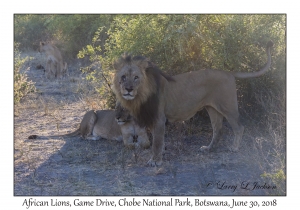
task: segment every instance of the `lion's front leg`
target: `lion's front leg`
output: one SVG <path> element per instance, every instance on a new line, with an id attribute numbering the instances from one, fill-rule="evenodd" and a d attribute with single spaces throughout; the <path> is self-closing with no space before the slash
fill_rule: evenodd
<path id="1" fill-rule="evenodd" d="M 152 152 L 152 158 L 148 161 L 148 165 L 153 166 L 158 166 L 162 164 L 162 156 L 164 145 L 164 141 L 165 123 L 165 118 L 164 116 L 160 116 L 160 118 L 152 130 L 153 137 Z"/>
<path id="2" fill-rule="evenodd" d="M 139 135 L 138 136 L 137 141 L 137 145 L 142 148 L 145 149 L 149 148 L 150 146 L 150 142 L 149 140 L 146 132 L 143 133 Z"/>
<path id="3" fill-rule="evenodd" d="M 51 63 L 52 61 L 48 59 L 46 65 L 46 71 L 45 69 L 46 76 L 49 80 L 51 76 Z"/>
<path id="4" fill-rule="evenodd" d="M 135 143 L 133 141 L 133 136 L 130 134 L 123 134 L 123 138 L 124 146 L 130 149 L 134 149 L 135 147 Z"/>

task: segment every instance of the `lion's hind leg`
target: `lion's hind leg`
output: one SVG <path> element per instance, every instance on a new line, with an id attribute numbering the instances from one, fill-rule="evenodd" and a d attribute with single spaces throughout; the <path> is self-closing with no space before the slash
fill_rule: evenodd
<path id="1" fill-rule="evenodd" d="M 86 139 L 89 137 L 91 141 L 92 140 L 97 140 L 95 139 L 91 139 L 92 136 L 93 138 L 93 130 L 95 125 L 98 118 L 94 110 L 89 110 L 84 116 L 81 122 L 80 127 L 80 132 L 83 138 Z"/>
<path id="2" fill-rule="evenodd" d="M 221 128 L 222 130 L 223 115 L 218 112 L 217 110 L 212 107 L 206 107 L 206 109 L 209 115 L 211 123 L 213 130 L 213 136 L 211 142 L 208 146 L 203 146 L 201 147 L 201 151 L 208 151 L 212 148 L 213 144 L 219 140 L 220 132 Z"/>
<path id="3" fill-rule="evenodd" d="M 236 151 L 240 148 L 239 147 L 243 134 L 244 130 L 244 126 L 240 124 L 239 119 L 239 113 L 237 107 L 236 108 L 231 110 L 231 112 L 227 111 L 224 115 L 227 120 L 232 128 L 233 131 L 235 136 L 234 139 L 233 144 L 230 148 L 231 151 Z"/>
<path id="4" fill-rule="evenodd" d="M 235 135 L 235 137 L 233 143 L 233 144 L 230 149 L 232 150 L 230 151 L 238 151 L 239 147 L 243 134 L 244 130 L 244 126 L 242 126 L 239 122 L 239 121 L 238 117 L 232 118 L 228 117 L 230 118 L 227 118 L 228 121 L 232 128 Z"/>

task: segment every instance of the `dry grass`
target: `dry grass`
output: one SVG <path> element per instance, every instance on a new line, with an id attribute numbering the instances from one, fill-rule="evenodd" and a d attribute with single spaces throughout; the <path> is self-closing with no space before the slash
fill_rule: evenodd
<path id="1" fill-rule="evenodd" d="M 284 90 L 281 94 L 276 94 L 269 92 L 263 99 L 262 94 L 256 96 L 258 102 L 264 109 L 266 113 L 265 127 L 266 129 L 264 133 L 258 130 L 256 132 L 261 134 L 261 137 L 258 137 L 255 139 L 256 143 L 256 147 L 259 152 L 261 159 L 262 168 L 266 169 L 262 175 L 265 179 L 270 180 L 275 183 L 278 187 L 275 194 L 286 194 L 286 109 L 285 111 L 286 103 L 286 98 Z"/>
<path id="2" fill-rule="evenodd" d="M 201 114 L 184 123 L 175 123 L 166 125 L 164 164 L 160 167 L 147 167 L 146 163 L 151 155 L 151 149 L 138 151 L 127 150 L 121 143 L 109 140 L 93 141 L 83 141 L 79 137 L 69 138 L 53 138 L 29 140 L 28 136 L 34 134 L 46 136 L 56 134 L 64 134 L 76 129 L 86 111 L 92 109 L 104 109 L 105 105 L 97 96 L 88 82 L 82 78 L 81 72 L 70 64 L 69 77 L 58 80 L 50 80 L 46 79 L 42 70 L 35 69 L 36 64 L 42 64 L 42 58 L 33 54 L 34 59 L 28 64 L 29 70 L 26 75 L 35 83 L 37 92 L 28 94 L 15 108 L 14 125 L 14 195 L 21 195 L 267 195 L 272 194 L 285 195 L 285 178 L 276 183 L 276 178 L 281 176 L 277 172 L 281 170 L 285 171 L 285 134 L 285 124 L 276 127 L 272 124 L 262 131 L 257 126 L 247 125 L 240 151 L 232 154 L 227 148 L 232 142 L 233 134 L 229 124 L 225 120 L 222 138 L 211 153 L 200 153 L 200 147 L 209 144 L 212 136 L 212 130 L 207 114 Z M 227 183 L 240 185 L 241 181 L 258 182 L 266 182 L 278 185 L 278 191 L 262 190 L 246 191 L 240 188 L 235 191 L 218 189 L 216 184 L 211 188 L 207 188 L 207 183 L 222 181 Z M 278 100 L 265 102 L 267 107 L 270 103 L 277 107 Z M 269 122 L 285 118 L 282 116 Z M 274 95 L 270 99 L 274 99 Z"/>

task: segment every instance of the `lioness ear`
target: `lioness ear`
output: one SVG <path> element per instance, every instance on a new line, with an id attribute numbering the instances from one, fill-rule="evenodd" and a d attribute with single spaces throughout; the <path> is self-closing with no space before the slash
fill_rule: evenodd
<path id="1" fill-rule="evenodd" d="M 46 44 L 43 42 L 39 42 L 41 43 L 39 44 L 44 46 Z"/>

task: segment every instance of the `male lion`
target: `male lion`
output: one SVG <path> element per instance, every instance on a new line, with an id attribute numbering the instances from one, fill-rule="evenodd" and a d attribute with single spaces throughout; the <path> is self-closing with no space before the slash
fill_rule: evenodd
<path id="1" fill-rule="evenodd" d="M 84 139 L 91 140 L 100 140 L 101 138 L 119 141 L 123 141 L 125 146 L 132 148 L 149 148 L 150 144 L 145 128 L 142 128 L 138 126 L 130 115 L 128 111 L 119 105 L 117 105 L 115 110 L 100 110 L 96 111 L 92 110 L 89 111 L 84 115 L 79 128 L 73 132 L 68 134 L 60 135 L 47 136 L 47 138 L 66 137 L 71 137 L 79 135 Z M 31 139 L 35 139 L 39 136 L 35 135 L 32 135 L 27 138 Z M 134 138 L 138 138 L 135 143 Z"/>
<path id="2" fill-rule="evenodd" d="M 47 78 L 56 77 L 54 78 L 58 77 L 61 78 L 63 75 L 67 73 L 67 63 L 63 61 L 61 54 L 57 47 L 53 45 L 49 42 L 40 42 L 40 46 L 39 51 L 41 52 L 45 52 L 47 61 L 46 62 L 46 69 L 45 69 L 47 76 Z"/>
<path id="3" fill-rule="evenodd" d="M 202 151 L 209 151 L 218 137 L 222 124 L 223 116 L 227 119 L 233 129 L 235 136 L 231 150 L 237 151 L 243 134 L 244 128 L 239 122 L 239 117 L 235 78 L 245 78 L 258 77 L 265 73 L 271 64 L 271 58 L 270 49 L 274 44 L 270 41 L 267 45 L 267 50 L 268 60 L 266 66 L 257 72 L 248 73 L 236 72 L 228 72 L 216 70 L 202 70 L 185 73 L 177 75 L 171 78 L 163 74 L 154 64 L 144 57 L 140 56 L 131 57 L 130 55 L 124 54 L 121 58 L 114 62 L 114 67 L 116 71 L 113 81 L 113 89 L 118 100 L 124 108 L 128 109 L 130 113 L 137 121 L 140 126 L 146 126 L 150 128 L 153 135 L 152 150 L 152 156 L 148 163 L 149 165 L 153 166 L 162 164 L 162 153 L 164 145 L 164 134 L 166 117 L 169 122 L 186 120 L 194 116 L 196 112 L 204 108 L 208 111 L 213 129 L 213 135 L 211 143 L 207 146 L 200 147 Z"/>

